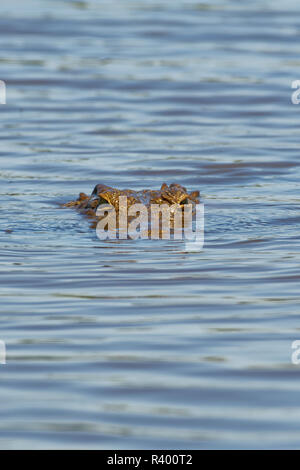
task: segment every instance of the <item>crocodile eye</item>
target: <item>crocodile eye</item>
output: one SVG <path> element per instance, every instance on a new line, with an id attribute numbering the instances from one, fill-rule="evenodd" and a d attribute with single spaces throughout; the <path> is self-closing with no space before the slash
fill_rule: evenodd
<path id="1" fill-rule="evenodd" d="M 186 198 L 180 202 L 180 205 L 188 204 L 189 201 L 188 198 Z"/>
<path id="2" fill-rule="evenodd" d="M 108 200 L 102 196 L 99 196 L 98 200 L 99 204 L 110 204 Z"/>

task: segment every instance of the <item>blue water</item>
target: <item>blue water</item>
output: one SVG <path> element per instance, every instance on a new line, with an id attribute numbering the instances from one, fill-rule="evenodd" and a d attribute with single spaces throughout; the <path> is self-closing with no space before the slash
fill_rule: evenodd
<path id="1" fill-rule="evenodd" d="M 300 78 L 299 60 L 300 7 L 297 1 L 258 0 L 246 3 L 233 0 L 196 1 L 98 0 L 80 1 L 12 0 L 0 4 L 0 79 L 7 83 L 7 105 L 0 105 L 1 230 L 0 339 L 6 343 L 7 363 L 0 366 L 0 448 L 7 449 L 73 448 L 118 449 L 183 449 L 300 448 L 300 365 L 291 364 L 291 343 L 300 338 L 299 139 L 300 107 L 291 103 L 291 82 Z M 180 240 L 100 241 L 86 219 L 72 209 L 61 209 L 59 204 L 75 198 L 81 190 L 89 194 L 97 183 L 136 189 L 159 188 L 162 182 L 178 182 L 191 190 L 200 190 L 205 207 L 205 244 L 202 251 L 188 252 Z"/>

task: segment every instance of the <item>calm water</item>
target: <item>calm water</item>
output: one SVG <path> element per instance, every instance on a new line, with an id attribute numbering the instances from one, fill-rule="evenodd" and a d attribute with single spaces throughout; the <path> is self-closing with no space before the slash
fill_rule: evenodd
<path id="1" fill-rule="evenodd" d="M 7 82 L 7 105 L 0 105 L 1 209 L 1 324 L 0 337 L 7 345 L 7 365 L 0 365 L 0 448 L 14 448 L 145 448 L 300 448 L 300 367 L 291 363 L 291 342 L 300 338 L 299 140 L 300 108 L 291 104 L 291 82 L 300 78 L 300 7 L 298 1 L 263 0 L 248 2 L 215 0 L 205 3 L 196 1 L 96 0 L 83 1 L 11 0 L 0 4 L 0 78 Z M 69 201 L 81 191 L 89 193 L 96 183 L 139 189 L 146 187 L 158 188 L 163 181 L 180 183 L 192 190 L 200 189 L 205 206 L 205 246 L 202 252 L 188 252 L 181 241 L 100 241 L 83 217 L 69 209 L 61 210 L 57 203 Z"/>

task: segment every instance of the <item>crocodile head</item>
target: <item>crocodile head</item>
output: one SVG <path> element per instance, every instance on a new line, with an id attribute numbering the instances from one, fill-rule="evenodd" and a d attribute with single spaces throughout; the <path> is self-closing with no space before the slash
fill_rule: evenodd
<path id="1" fill-rule="evenodd" d="M 100 206 L 103 211 L 108 211 L 114 209 L 118 214 L 122 207 L 123 201 L 125 201 L 127 210 L 134 204 L 142 204 L 148 208 L 152 205 L 167 205 L 170 209 L 171 222 L 177 209 L 182 207 L 186 204 L 192 204 L 193 207 L 199 203 L 199 191 L 188 192 L 185 187 L 175 183 L 168 185 L 164 182 L 159 190 L 146 189 L 138 191 L 127 189 L 122 190 L 107 186 L 103 184 L 97 184 L 94 188 L 90 196 L 80 192 L 79 198 L 75 201 L 71 201 L 63 206 L 68 207 L 75 207 L 81 212 L 95 220 L 100 220 L 97 216 L 97 211 Z"/>
<path id="2" fill-rule="evenodd" d="M 97 184 L 87 202 L 87 207 L 95 208 L 100 204 L 108 204 L 112 206 L 117 210 L 119 210 L 119 200 L 120 196 L 126 196 L 129 208 L 132 204 L 141 203 L 148 207 L 152 204 L 166 204 L 170 206 L 177 204 L 181 205 L 191 203 L 198 203 L 199 191 L 188 193 L 186 188 L 178 184 L 173 183 L 169 186 L 164 182 L 159 190 L 151 190 L 147 189 L 139 191 L 136 191 L 128 189 L 121 190 L 101 184 Z"/>

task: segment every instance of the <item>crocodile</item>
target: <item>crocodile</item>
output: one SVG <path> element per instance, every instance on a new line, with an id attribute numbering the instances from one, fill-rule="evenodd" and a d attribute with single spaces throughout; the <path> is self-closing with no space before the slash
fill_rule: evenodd
<path id="1" fill-rule="evenodd" d="M 131 206 L 135 204 L 143 204 L 147 209 L 155 205 L 167 205 L 171 210 L 171 224 L 176 209 L 181 208 L 186 204 L 190 204 L 194 214 L 194 210 L 199 201 L 200 191 L 188 192 L 186 188 L 176 183 L 168 185 L 164 182 L 159 190 L 145 189 L 136 191 L 129 189 L 118 189 L 102 184 L 97 184 L 92 192 L 90 196 L 81 192 L 76 200 L 63 204 L 63 207 L 74 207 L 80 212 L 92 219 L 92 227 L 96 227 L 99 216 L 97 211 L 100 207 L 104 210 L 110 208 L 114 208 L 117 215 L 121 210 L 120 201 L 124 200 L 124 195 L 126 198 L 126 210 L 128 211 Z"/>

